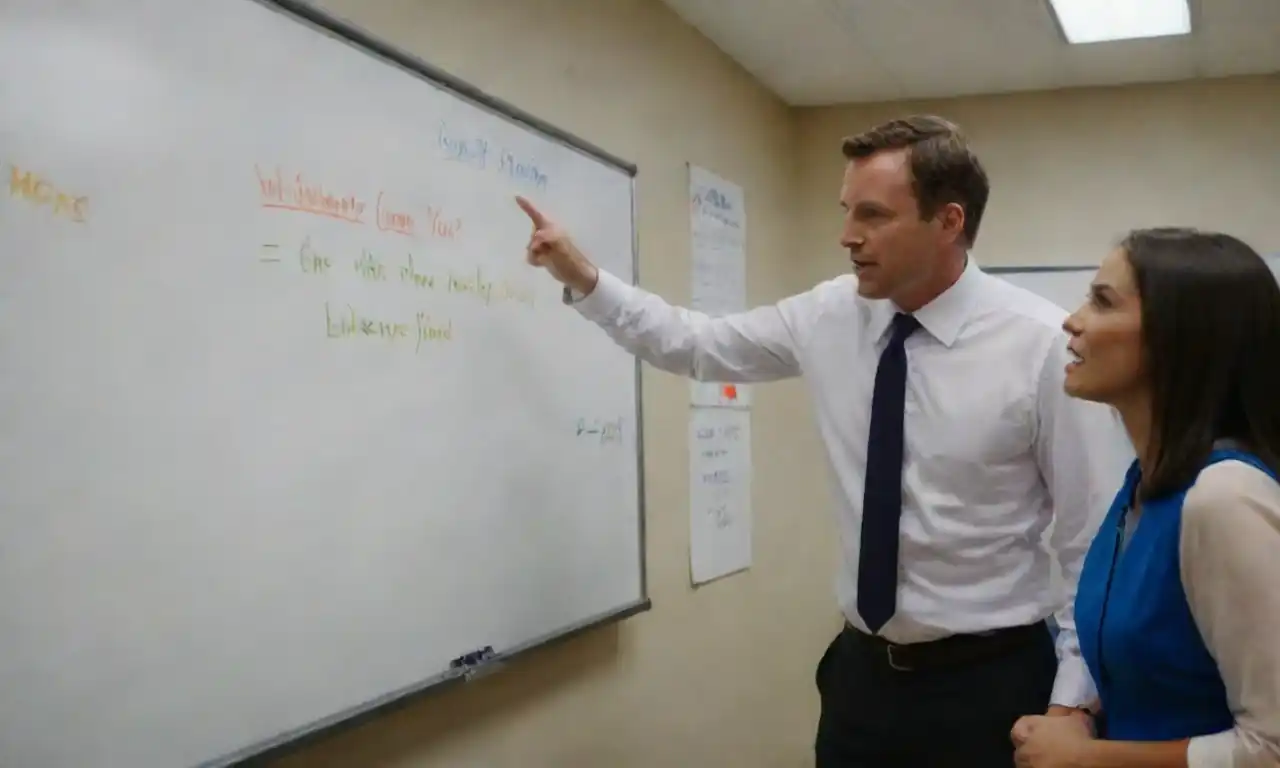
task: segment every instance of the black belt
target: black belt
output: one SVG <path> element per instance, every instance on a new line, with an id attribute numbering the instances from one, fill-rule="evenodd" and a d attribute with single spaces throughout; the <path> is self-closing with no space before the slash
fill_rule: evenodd
<path id="1" fill-rule="evenodd" d="M 989 660 L 1014 650 L 1023 648 L 1037 642 L 1044 642 L 1051 636 L 1044 620 L 1033 624 L 1004 628 L 978 634 L 958 634 L 927 642 L 908 644 L 895 644 L 879 636 L 868 634 L 846 623 L 844 633 L 850 640 L 852 645 L 862 651 L 873 654 L 894 670 L 902 672 L 921 671 L 957 666 Z"/>

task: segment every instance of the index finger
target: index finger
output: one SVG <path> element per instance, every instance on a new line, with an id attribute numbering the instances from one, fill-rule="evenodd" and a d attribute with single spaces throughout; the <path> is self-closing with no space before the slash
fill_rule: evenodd
<path id="1" fill-rule="evenodd" d="M 542 228 L 547 226 L 548 222 L 545 216 L 526 198 L 522 196 L 516 196 L 515 200 L 519 206 L 530 219 L 536 228 Z"/>

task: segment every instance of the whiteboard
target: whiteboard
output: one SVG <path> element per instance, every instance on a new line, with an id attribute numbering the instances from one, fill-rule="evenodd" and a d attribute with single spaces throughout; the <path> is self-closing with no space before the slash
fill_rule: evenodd
<path id="1" fill-rule="evenodd" d="M 1097 266 L 1083 266 L 1079 267 L 1035 267 L 1021 268 L 1017 267 L 989 268 L 986 271 L 998 277 L 1037 294 L 1071 313 L 1075 312 L 1087 299 L 1091 284 L 1097 272 Z"/>
<path id="2" fill-rule="evenodd" d="M 0 765 L 24 768 L 160 768 L 231 763 L 486 668 L 477 665 L 648 607 L 644 575 L 638 363 L 561 302 L 557 284 L 522 261 L 530 226 L 512 200 L 523 193 L 564 221 L 602 266 L 634 282 L 633 168 L 382 46 L 302 4 L 226 0 L 8 0 L 0 8 L 0 164 L 8 184 L 0 208 L 0 616 Z"/>
<path id="3" fill-rule="evenodd" d="M 1075 312 L 1087 299 L 1091 283 L 1097 271 L 1097 266 L 1055 267 L 999 267 L 986 269 L 986 271 L 1046 298 L 1069 312 Z M 1263 257 L 1280 281 L 1280 253 Z"/>

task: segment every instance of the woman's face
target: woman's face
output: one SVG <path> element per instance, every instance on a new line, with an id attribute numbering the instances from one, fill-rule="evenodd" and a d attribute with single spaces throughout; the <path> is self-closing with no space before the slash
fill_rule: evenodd
<path id="1" fill-rule="evenodd" d="M 1141 303 L 1134 274 L 1126 253 L 1118 248 L 1106 257 L 1097 272 L 1085 303 L 1065 321 L 1064 328 L 1070 337 L 1068 346 L 1075 359 L 1066 366 L 1065 390 L 1072 397 L 1118 406 L 1146 389 L 1145 362 L 1142 345 Z"/>

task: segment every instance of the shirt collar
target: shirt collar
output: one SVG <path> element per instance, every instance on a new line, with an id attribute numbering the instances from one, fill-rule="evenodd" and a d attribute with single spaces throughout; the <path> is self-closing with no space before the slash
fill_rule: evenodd
<path id="1" fill-rule="evenodd" d="M 953 345 L 969 315 L 975 299 L 979 294 L 984 274 L 970 256 L 959 280 L 933 300 L 912 314 L 927 332 L 948 348 Z M 880 340 L 887 331 L 894 315 L 901 311 L 891 300 L 874 302 L 870 328 L 873 338 Z"/>

